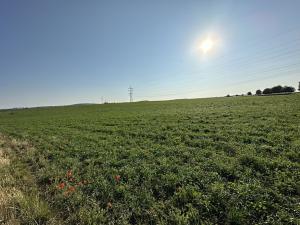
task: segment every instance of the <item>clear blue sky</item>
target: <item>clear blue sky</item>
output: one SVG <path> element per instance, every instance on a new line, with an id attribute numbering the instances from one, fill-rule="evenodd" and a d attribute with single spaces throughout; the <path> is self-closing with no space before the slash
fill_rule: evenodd
<path id="1" fill-rule="evenodd" d="M 0 108 L 22 107 L 48 105 L 59 105 L 86 102 L 101 102 L 101 97 L 108 101 L 128 101 L 128 86 L 133 85 L 135 100 L 149 100 L 219 96 L 246 92 L 278 84 L 297 86 L 300 76 L 300 1 L 281 0 L 221 1 L 198 1 L 154 0 L 150 1 L 132 0 L 125 1 L 59 0 L 0 0 Z M 197 41 L 212 33 L 219 38 L 219 43 L 212 54 L 204 56 L 194 51 Z"/>

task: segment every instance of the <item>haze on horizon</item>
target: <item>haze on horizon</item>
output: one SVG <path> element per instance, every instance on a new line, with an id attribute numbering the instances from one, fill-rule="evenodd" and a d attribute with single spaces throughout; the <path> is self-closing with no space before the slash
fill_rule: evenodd
<path id="1" fill-rule="evenodd" d="M 140 1 L 136 0 L 124 1 L 102 1 L 90 0 L 86 1 L 70 0 L 66 1 L 4 0 L 0 2 L 0 108 L 29 107 L 51 105 L 63 105 L 87 102 L 101 103 L 101 99 L 111 102 L 124 102 L 129 100 L 127 88 L 131 85 L 134 89 L 134 101 L 221 96 L 229 94 L 239 94 L 276 85 L 288 85 L 296 87 L 300 79 L 300 1 L 292 0 L 240 1 L 236 0 L 222 1 Z"/>

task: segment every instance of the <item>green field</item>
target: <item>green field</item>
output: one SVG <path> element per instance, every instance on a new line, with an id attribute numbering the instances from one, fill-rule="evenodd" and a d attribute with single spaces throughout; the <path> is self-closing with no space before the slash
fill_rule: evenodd
<path id="1" fill-rule="evenodd" d="M 0 111 L 0 132 L 11 137 L 28 141 L 35 147 L 36 151 L 18 153 L 19 160 L 27 165 L 36 180 L 41 195 L 65 223 L 70 224 L 300 224 L 300 94 L 277 96 L 266 96 L 236 97 L 113 104 L 38 108 L 30 109 Z"/>

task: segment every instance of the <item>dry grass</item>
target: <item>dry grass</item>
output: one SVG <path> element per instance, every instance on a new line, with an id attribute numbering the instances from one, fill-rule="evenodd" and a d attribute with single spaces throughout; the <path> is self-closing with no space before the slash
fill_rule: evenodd
<path id="1" fill-rule="evenodd" d="M 46 202 L 42 200 L 39 196 L 34 179 L 30 174 L 28 170 L 25 169 L 24 165 L 20 165 L 15 153 L 20 152 L 23 154 L 27 154 L 34 150 L 32 146 L 28 143 L 23 141 L 18 141 L 15 139 L 11 139 L 0 134 L 0 211 L 0 224 L 8 225 L 31 224 L 62 224 L 55 217 L 48 206 Z M 26 190 L 25 187 L 31 187 Z"/>
<path id="2" fill-rule="evenodd" d="M 9 165 L 10 161 L 7 156 L 7 155 L 4 154 L 3 149 L 0 149 L 0 167 Z"/>
<path id="3" fill-rule="evenodd" d="M 7 140 L 5 140 L 5 137 L 1 135 L 0 138 L 0 172 L 1 176 L 0 187 L 0 223 L 9 224 L 13 225 L 16 224 L 20 224 L 20 223 L 16 218 L 16 210 L 14 206 L 14 203 L 17 198 L 22 198 L 22 192 L 14 187 L 10 186 L 14 183 L 14 178 L 9 174 L 8 173 L 10 164 L 10 160 L 7 153 L 10 149 L 6 146 Z"/>

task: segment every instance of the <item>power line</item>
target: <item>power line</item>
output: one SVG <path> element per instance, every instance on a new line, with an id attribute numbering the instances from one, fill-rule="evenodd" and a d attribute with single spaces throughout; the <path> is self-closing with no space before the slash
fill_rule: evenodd
<path id="1" fill-rule="evenodd" d="M 209 71 L 203 70 L 199 70 L 198 73 L 202 77 L 195 77 L 188 79 L 176 79 L 177 82 L 179 80 L 181 85 L 185 85 L 186 88 L 188 84 L 195 85 L 199 79 L 204 79 L 212 74 L 216 78 L 223 78 L 229 76 L 231 77 L 234 74 L 248 75 L 249 73 L 252 75 L 264 73 L 270 70 L 272 71 L 276 69 L 280 69 L 292 66 L 299 66 L 299 58 L 297 58 L 300 52 L 300 48 L 291 52 L 287 52 L 274 55 L 262 55 L 257 61 L 253 60 L 243 63 L 237 63 L 235 66 L 238 68 L 227 68 L 227 66 L 216 66 Z M 161 86 L 158 81 L 156 85 L 147 85 L 153 89 L 157 88 Z M 266 63 L 255 68 L 256 63 L 261 63 L 264 62 Z M 289 64 L 286 60 L 292 61 Z M 270 63 L 273 66 L 269 66 Z M 169 82 L 168 86 L 171 84 Z"/>
<path id="2" fill-rule="evenodd" d="M 227 76 L 229 77 L 233 74 L 237 74 L 237 72 L 244 76 L 253 75 L 251 76 L 260 75 L 272 72 L 280 72 L 284 73 L 288 72 L 286 68 L 291 68 L 296 66 L 299 72 L 299 58 L 298 58 L 300 51 L 299 47 L 300 47 L 299 43 L 297 43 L 290 45 L 289 44 L 288 49 L 284 44 L 276 46 L 276 48 L 269 49 L 265 49 L 264 51 L 260 51 L 261 53 L 255 57 L 251 56 L 251 58 L 247 57 L 242 58 L 238 58 L 231 65 L 239 68 L 228 68 L 229 65 L 218 65 L 208 71 L 204 69 L 198 71 L 198 74 L 206 75 L 204 77 L 202 76 L 199 78 L 206 79 L 204 78 L 211 74 L 216 78 L 223 78 Z M 185 84 L 191 84 L 191 82 L 193 87 L 199 79 L 197 76 L 197 80 L 193 79 L 181 79 L 181 85 L 184 84 L 186 89 L 188 86 Z M 151 85 L 152 89 L 157 85 Z M 293 62 L 295 63 L 288 63 L 288 61 Z M 262 62 L 266 62 L 262 65 L 261 64 Z M 259 67 L 256 67 L 258 62 Z M 298 42 L 299 38 L 296 39 L 297 42 Z M 285 46 L 285 49 L 281 48 Z M 265 52 L 267 50 L 270 52 Z M 268 66 L 271 64 L 273 66 Z M 170 86 L 170 84 L 167 85 Z"/>
<path id="3" fill-rule="evenodd" d="M 287 44 L 291 46 L 285 46 L 287 43 L 276 46 L 275 48 L 264 49 L 257 52 L 253 55 L 244 57 L 234 58 L 231 60 L 227 60 L 228 63 L 221 63 L 216 62 L 215 65 L 204 66 L 204 67 L 198 70 L 192 72 L 178 74 L 182 78 L 182 74 L 186 75 L 199 74 L 207 74 L 208 70 L 213 70 L 214 73 L 220 71 L 224 74 L 224 69 L 229 68 L 230 70 L 234 69 L 229 67 L 235 67 L 239 66 L 239 72 L 241 69 L 252 68 L 251 66 L 257 63 L 267 62 L 276 64 L 285 62 L 283 60 L 291 60 L 299 62 L 300 44 L 299 42 L 300 38 L 295 40 L 299 43 L 289 43 Z M 161 84 L 157 80 L 153 80 L 147 83 L 150 83 L 151 87 L 155 87 L 157 84 Z M 169 77 L 174 79 L 174 75 Z M 182 79 L 180 80 L 186 81 L 186 79 Z"/>
<path id="4" fill-rule="evenodd" d="M 258 74 L 260 75 L 265 74 L 267 75 L 271 73 L 273 74 L 266 76 L 254 78 L 252 78 L 250 77 L 257 74 L 257 72 L 248 74 L 245 76 L 249 79 L 242 80 L 237 82 L 232 82 L 226 83 L 226 85 L 230 85 L 232 86 L 240 84 L 247 82 L 253 82 L 255 81 L 268 79 L 277 77 L 281 77 L 283 73 L 291 73 L 297 74 L 299 70 L 298 68 L 292 69 L 291 70 L 291 66 L 295 66 L 300 65 L 299 63 L 294 63 L 296 64 L 292 64 L 279 67 L 275 68 L 271 68 L 268 70 L 263 71 Z M 197 90 L 193 90 L 181 92 L 166 93 L 164 94 L 152 96 L 139 96 L 139 98 L 151 98 L 155 97 L 176 96 L 181 94 L 194 93 L 199 93 L 207 90 L 211 90 L 208 88 L 207 89 Z"/>
<path id="5" fill-rule="evenodd" d="M 243 77 L 249 78 L 249 77 L 253 78 L 254 76 L 255 80 L 263 79 L 266 77 L 261 75 L 271 75 L 267 77 L 272 77 L 272 73 L 273 74 L 276 73 L 280 73 L 282 77 L 282 75 L 292 71 L 299 71 L 300 62 L 298 61 L 299 62 L 295 62 L 287 64 L 281 64 L 278 62 L 276 66 L 274 65 L 267 67 L 254 69 L 251 69 L 251 71 L 244 72 L 240 72 Z M 236 74 L 238 72 L 229 71 L 225 72 L 214 73 L 214 78 L 220 78 L 231 77 L 232 74 Z M 194 87 L 195 81 L 190 85 L 185 85 L 184 87 L 190 89 L 188 88 Z M 164 89 L 165 93 L 168 93 L 168 91 L 174 91 L 174 89 Z M 138 96 L 139 98 L 144 97 L 148 97 L 148 96 Z M 186 91 L 183 93 L 187 93 L 190 91 Z M 149 97 L 153 97 L 154 96 L 150 96 Z M 261 77 L 256 77 L 259 76 Z M 187 84 L 189 83 L 184 83 Z"/>
<path id="6" fill-rule="evenodd" d="M 228 58 L 228 53 L 222 56 L 214 58 L 214 65 L 209 65 L 195 71 L 187 72 L 179 72 L 167 74 L 163 77 L 173 79 L 176 77 L 180 78 L 184 75 L 189 75 L 196 74 L 207 73 L 206 69 L 214 69 L 212 70 L 221 69 L 223 72 L 226 67 L 241 65 L 239 66 L 249 66 L 249 68 L 253 67 L 248 64 L 257 62 L 268 61 L 273 62 L 270 60 L 278 59 L 282 57 L 286 56 L 285 59 L 292 59 L 289 54 L 292 53 L 296 56 L 292 58 L 296 59 L 299 58 L 297 54 L 299 54 L 299 39 L 296 35 L 300 27 L 291 27 L 284 32 L 280 32 L 272 36 L 271 40 L 267 42 L 260 38 L 253 39 L 250 41 L 244 43 L 243 48 L 247 51 L 239 51 L 239 57 Z M 158 82 L 157 83 L 157 79 L 147 81 L 148 85 L 155 86 L 162 83 Z M 283 41 L 280 39 L 286 39 L 285 35 L 294 33 L 296 38 Z M 251 46 L 255 47 L 261 46 L 258 51 L 247 48 Z M 281 40 L 281 44 L 277 42 Z M 252 52 L 250 56 L 249 51 Z"/>
<path id="7" fill-rule="evenodd" d="M 298 37 L 294 39 L 279 43 L 273 42 L 281 39 L 281 37 L 298 30 L 293 28 L 285 32 L 281 32 L 274 36 L 268 44 L 259 39 L 248 43 L 243 48 L 255 45 L 253 46 L 259 47 L 258 51 L 246 48 L 247 52 L 241 51 L 239 57 L 229 58 L 225 55 L 216 58 L 214 65 L 205 66 L 199 70 L 184 74 L 197 74 L 199 73 L 207 76 L 209 72 L 213 72 L 215 77 L 223 78 L 229 73 L 231 74 L 239 72 L 246 78 L 236 82 L 229 82 L 228 85 L 237 85 L 246 82 L 250 82 L 278 77 L 282 76 L 283 73 L 299 72 L 299 62 L 298 58 L 300 51 L 299 46 L 299 39 Z M 181 93 L 171 93 L 165 92 L 166 94 L 151 96 L 143 96 L 143 98 L 152 97 L 173 96 Z M 271 64 L 271 67 L 260 66 L 261 68 L 257 67 L 254 69 L 254 65 L 258 63 L 261 65 L 263 61 L 266 65 Z M 191 90 L 182 92 L 181 94 L 202 92 L 203 90 Z M 161 83 L 156 80 L 152 80 L 152 88 L 157 83 Z M 186 83 L 190 83 L 188 80 L 184 80 L 188 82 L 183 82 L 180 84 Z M 183 73 L 175 73 L 181 76 Z M 239 68 L 237 71 L 233 66 Z M 174 78 L 174 73 L 170 78 Z M 295 63 L 288 63 L 287 61 L 293 62 Z M 248 54 L 250 50 L 251 55 Z M 213 71 L 206 71 L 210 69 Z M 258 75 L 261 77 L 254 77 Z M 260 76 L 264 74 L 266 76 Z M 190 81 L 194 83 L 191 79 Z"/>

